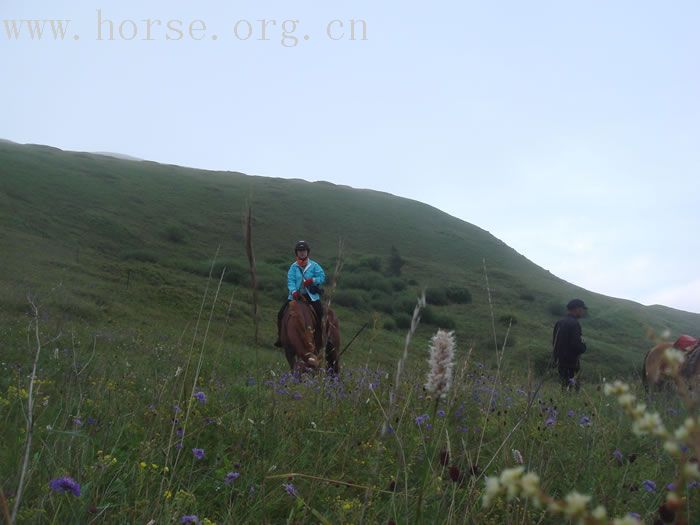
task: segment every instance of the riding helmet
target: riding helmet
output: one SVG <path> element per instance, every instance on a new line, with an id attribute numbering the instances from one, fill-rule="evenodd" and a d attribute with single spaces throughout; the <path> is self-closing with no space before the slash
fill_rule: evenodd
<path id="1" fill-rule="evenodd" d="M 294 250 L 295 254 L 300 250 L 305 249 L 309 255 L 310 253 L 310 248 L 309 244 L 305 241 L 301 240 L 296 243 L 295 248 Z"/>

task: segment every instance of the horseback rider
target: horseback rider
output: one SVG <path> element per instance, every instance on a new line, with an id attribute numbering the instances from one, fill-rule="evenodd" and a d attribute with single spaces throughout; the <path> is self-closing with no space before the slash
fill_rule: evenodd
<path id="1" fill-rule="evenodd" d="M 317 320 L 316 330 L 320 333 L 320 327 L 322 326 L 323 308 L 320 297 L 323 292 L 319 287 L 325 280 L 325 274 L 322 268 L 317 262 L 310 259 L 310 245 L 305 241 L 301 240 L 296 243 L 294 248 L 295 258 L 289 269 L 287 279 L 289 295 L 279 312 L 277 320 L 278 336 L 275 346 L 281 347 L 280 332 L 282 318 L 290 300 L 306 300 L 313 308 L 316 314 Z"/>

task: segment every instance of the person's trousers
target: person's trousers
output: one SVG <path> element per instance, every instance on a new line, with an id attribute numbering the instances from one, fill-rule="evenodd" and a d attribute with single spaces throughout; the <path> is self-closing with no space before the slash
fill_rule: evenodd
<path id="1" fill-rule="evenodd" d="M 569 389 L 573 387 L 577 390 L 579 389 L 579 385 L 577 381 L 577 375 L 580 369 L 579 364 L 571 365 L 559 363 L 558 368 L 559 375 L 562 387 L 563 388 Z"/>

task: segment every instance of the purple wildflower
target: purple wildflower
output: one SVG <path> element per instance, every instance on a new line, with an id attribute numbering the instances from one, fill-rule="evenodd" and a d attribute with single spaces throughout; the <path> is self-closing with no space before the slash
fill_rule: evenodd
<path id="1" fill-rule="evenodd" d="M 200 460 L 204 458 L 205 454 L 204 450 L 200 448 L 193 448 L 192 451 L 193 454 L 196 459 Z"/>
<path id="2" fill-rule="evenodd" d="M 569 409 L 567 413 L 568 418 L 569 417 L 573 417 L 575 416 L 575 412 L 571 409 Z"/>
<path id="3" fill-rule="evenodd" d="M 240 473 L 238 472 L 232 471 L 228 473 L 227 474 L 224 480 L 225 484 L 230 484 L 240 477 Z"/>
<path id="4" fill-rule="evenodd" d="M 92 417 L 88 417 L 86 421 L 87 424 L 89 425 L 93 425 L 97 424 L 97 420 Z"/>
<path id="5" fill-rule="evenodd" d="M 83 425 L 82 421 L 79 417 L 75 417 L 73 420 L 73 424 L 77 427 L 79 427 Z"/>
<path id="6" fill-rule="evenodd" d="M 580 426 L 589 426 L 592 424 L 591 419 L 587 416 L 582 416 L 579 421 Z"/>
<path id="7" fill-rule="evenodd" d="M 206 396 L 204 392 L 200 391 L 193 395 L 193 399 L 194 398 L 202 404 L 206 403 Z"/>
<path id="8" fill-rule="evenodd" d="M 175 448 L 180 449 L 184 448 L 183 447 L 183 445 L 182 441 L 178 441 L 180 442 L 176 443 Z"/>
<path id="9" fill-rule="evenodd" d="M 180 437 L 181 439 L 184 435 L 184 431 L 182 427 L 179 427 L 176 431 L 176 436 Z"/>
<path id="10" fill-rule="evenodd" d="M 672 482 L 666 485 L 666 489 L 669 491 L 675 491 L 677 487 L 675 483 Z"/>
<path id="11" fill-rule="evenodd" d="M 547 418 L 544 423 L 547 427 L 553 426 L 556 422 L 556 418 L 555 416 L 551 416 Z"/>
<path id="12" fill-rule="evenodd" d="M 297 495 L 296 489 L 292 483 L 283 483 L 282 485 L 286 492 L 291 496 L 292 496 L 296 497 Z"/>
<path id="13" fill-rule="evenodd" d="M 696 489 L 700 488 L 700 482 L 693 480 L 687 484 L 687 488 L 690 489 Z"/>
<path id="14" fill-rule="evenodd" d="M 80 485 L 74 480 L 70 477 L 66 476 L 61 478 L 57 478 L 50 481 L 49 485 L 50 489 L 57 493 L 64 493 L 69 492 L 78 498 L 81 494 L 80 492 L 81 488 Z"/>
<path id="15" fill-rule="evenodd" d="M 296 400 L 300 400 L 302 399 L 302 395 L 298 392 L 294 392 L 294 394 L 292 396 L 293 399 Z"/>
<path id="16" fill-rule="evenodd" d="M 415 419 L 415 423 L 419 426 L 421 426 L 429 420 L 429 415 L 425 414 L 418 416 Z"/>
<path id="17" fill-rule="evenodd" d="M 246 384 L 248 386 L 254 386 L 256 385 L 256 381 L 255 378 L 249 376 L 247 379 Z"/>
<path id="18" fill-rule="evenodd" d="M 645 491 L 650 492 L 655 492 L 657 487 L 655 482 L 651 480 L 644 480 L 642 483 L 642 487 Z"/>
<path id="19" fill-rule="evenodd" d="M 623 461 L 623 456 L 622 452 L 618 449 L 615 449 L 612 454 L 613 457 L 620 463 L 624 462 Z"/>
<path id="20" fill-rule="evenodd" d="M 629 516 L 638 520 L 641 520 L 641 515 L 635 512 L 629 512 L 628 514 Z"/>
<path id="21" fill-rule="evenodd" d="M 197 515 L 184 515 L 180 520 L 181 525 L 182 524 L 198 524 L 200 523 L 199 519 Z"/>
<path id="22" fill-rule="evenodd" d="M 444 410 L 440 409 L 437 413 L 438 417 L 442 417 L 441 418 L 445 417 L 446 414 Z"/>
<path id="23" fill-rule="evenodd" d="M 173 410 L 176 414 L 180 412 L 181 410 L 180 406 L 178 404 L 174 404 L 176 405 L 173 405 Z"/>

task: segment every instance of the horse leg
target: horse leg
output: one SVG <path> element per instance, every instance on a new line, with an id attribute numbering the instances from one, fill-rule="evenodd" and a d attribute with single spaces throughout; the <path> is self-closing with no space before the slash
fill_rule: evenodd
<path id="1" fill-rule="evenodd" d="M 325 351 L 326 363 L 326 368 L 330 370 L 335 374 L 339 374 L 339 369 L 338 350 L 334 346 L 330 340 L 327 343 Z"/>
<path id="2" fill-rule="evenodd" d="M 294 350 L 293 349 L 289 347 L 285 347 L 285 356 L 290 366 L 291 371 L 294 371 L 296 358 L 296 354 Z"/>

